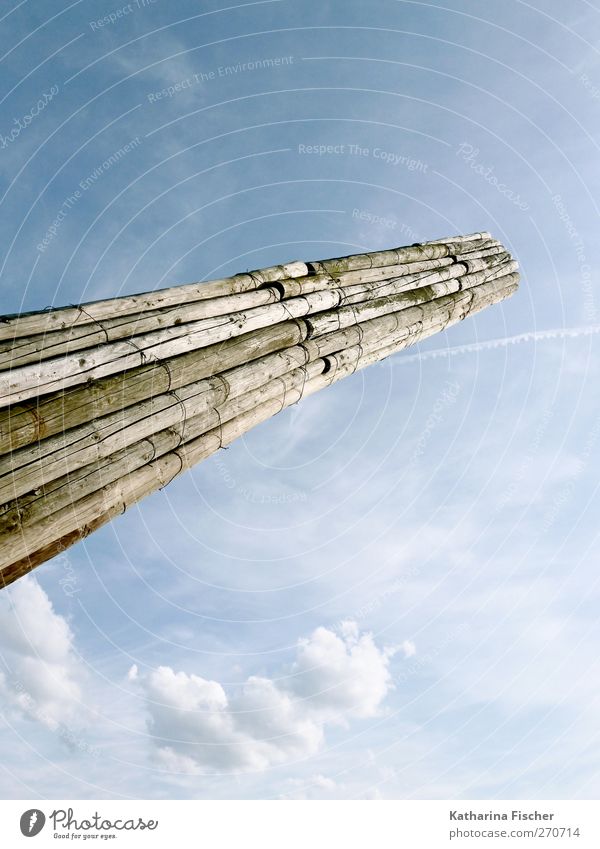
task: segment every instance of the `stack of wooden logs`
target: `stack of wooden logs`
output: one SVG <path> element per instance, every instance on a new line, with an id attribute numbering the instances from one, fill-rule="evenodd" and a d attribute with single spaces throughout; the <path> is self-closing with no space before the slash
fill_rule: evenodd
<path id="1" fill-rule="evenodd" d="M 427 337 L 512 294 L 518 286 L 517 264 L 500 243 L 484 232 L 388 250 L 314 262 L 294 262 L 221 279 L 81 305 L 0 318 L 0 586 L 8 584 L 92 532 L 193 465 L 291 404 L 361 369 Z"/>

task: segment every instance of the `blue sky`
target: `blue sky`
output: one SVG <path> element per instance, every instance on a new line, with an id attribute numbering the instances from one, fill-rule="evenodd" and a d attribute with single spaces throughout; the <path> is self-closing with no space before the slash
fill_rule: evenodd
<path id="1" fill-rule="evenodd" d="M 35 309 L 219 276 L 294 259 L 313 259 L 487 229 L 506 244 L 522 264 L 522 287 L 511 300 L 285 411 L 1 595 L 0 792 L 5 798 L 597 798 L 599 792 L 597 470 L 600 445 L 598 276 L 593 254 L 598 232 L 600 81 L 600 9 L 591 2 L 347 2 L 165 3 L 79 2 L 40 4 L 24 0 L 1 6 L 0 158 L 2 312 Z"/>

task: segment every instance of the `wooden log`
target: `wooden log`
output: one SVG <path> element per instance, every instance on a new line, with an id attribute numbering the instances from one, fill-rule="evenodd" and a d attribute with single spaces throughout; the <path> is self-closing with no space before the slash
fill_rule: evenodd
<path id="1" fill-rule="evenodd" d="M 0 373 L 0 404 L 13 404 L 38 394 L 54 391 L 141 365 L 151 358 L 162 360 L 171 356 L 217 343 L 290 318 L 298 318 L 338 307 L 342 299 L 355 303 L 368 298 L 368 292 L 362 297 L 347 297 L 345 289 L 318 292 L 219 318 L 196 321 L 136 336 L 134 340 L 105 344 L 86 351 L 33 365 L 21 367 L 6 373 Z M 468 285 L 478 285 L 477 273 L 465 276 L 458 287 L 438 284 L 406 293 L 407 304 L 438 296 Z M 438 274 L 450 271 L 444 268 Z"/>
<path id="2" fill-rule="evenodd" d="M 304 348 L 297 346 L 286 350 L 267 355 L 252 362 L 151 398 L 41 441 L 0 458 L 0 504 L 40 487 L 54 479 L 68 474 L 101 458 L 106 457 L 157 432 L 202 415 L 210 421 L 224 415 L 223 404 L 307 365 L 308 355 Z"/>
<path id="3" fill-rule="evenodd" d="M 448 237 L 434 240 L 430 240 L 427 244 L 443 244 L 448 242 L 461 243 L 466 243 L 491 240 L 492 238 L 491 234 L 487 231 L 478 232 L 464 235 Z"/>
<path id="4" fill-rule="evenodd" d="M 128 338 L 181 323 L 216 317 L 277 302 L 282 298 L 288 298 L 325 290 L 388 279 L 406 278 L 407 288 L 418 288 L 420 276 L 425 272 L 461 263 L 469 270 L 485 267 L 481 260 L 495 256 L 504 249 L 493 247 L 486 250 L 430 260 L 342 273 L 337 275 L 319 274 L 295 278 L 285 278 L 265 288 L 229 296 L 204 300 L 185 305 L 147 311 L 136 315 L 123 315 L 90 323 L 73 325 L 65 329 L 21 338 L 0 344 L 0 370 L 17 367 L 89 348 L 107 342 Z"/>
<path id="5" fill-rule="evenodd" d="M 444 272 L 453 277 L 461 276 L 469 270 L 479 270 L 498 264 L 501 256 L 508 257 L 507 253 L 494 251 L 494 253 L 480 252 L 481 256 L 474 257 L 469 254 L 403 265 L 390 266 L 334 275 L 321 274 L 290 280 L 282 280 L 276 284 L 285 299 L 325 289 L 344 288 L 344 296 L 349 289 L 370 284 L 382 284 L 403 280 L 405 290 L 414 289 L 435 281 L 434 275 L 438 272 L 440 280 L 445 279 Z"/>
<path id="6" fill-rule="evenodd" d="M 491 234 L 482 232 L 395 249 L 266 269 L 207 284 L 196 284 L 38 314 L 7 318 L 0 331 L 14 342 L 0 347 L 0 380 L 0 400 L 12 406 L 0 413 L 0 441 L 13 456 L 0 457 L 0 499 L 8 499 L 0 509 L 0 574 L 6 583 L 83 536 L 241 433 L 288 405 L 402 349 L 512 294 L 518 283 L 517 265 Z M 180 385 L 174 386 L 174 367 L 180 374 Z"/>
<path id="7" fill-rule="evenodd" d="M 388 344 L 397 341 L 400 349 L 428 337 L 443 327 L 449 326 L 502 296 L 501 287 L 495 282 L 398 313 L 394 313 L 327 335 L 312 339 L 301 345 L 281 352 L 303 358 L 307 361 L 320 359 L 326 355 L 357 345 L 368 347 L 385 339 Z M 105 484 L 177 446 L 181 440 L 181 434 L 175 426 L 141 440 L 139 444 L 130 446 L 57 479 L 41 485 L 35 492 L 21 497 L 4 507 L 4 529 L 8 524 L 14 529 L 20 519 L 24 522 L 32 505 L 37 502 L 37 518 L 52 511 L 54 505 L 63 506 L 98 489 Z"/>
<path id="8" fill-rule="evenodd" d="M 268 351 L 293 344 L 306 337 L 306 328 L 300 323 L 289 322 L 275 327 L 260 330 L 256 335 L 233 340 L 207 348 L 205 359 L 200 358 L 197 351 L 170 361 L 167 370 L 162 363 L 149 364 L 122 375 L 105 378 L 85 387 L 13 408 L 7 411 L 0 411 L 0 452 L 13 451 L 46 435 L 50 435 L 121 408 L 124 403 L 132 403 L 190 382 L 192 377 L 203 377 L 214 373 L 218 363 L 225 367 L 254 358 L 261 349 Z"/>
<path id="9" fill-rule="evenodd" d="M 463 280 L 473 281 L 472 285 L 477 285 L 478 281 L 471 276 L 479 271 L 485 271 L 497 264 L 491 260 L 480 259 L 458 263 L 443 269 L 418 276 L 417 280 L 413 280 L 412 276 L 395 278 L 388 280 L 356 285 L 344 289 L 342 294 L 341 305 L 360 303 L 383 297 L 411 291 L 417 292 L 424 287 L 428 287 L 451 280 Z M 456 291 L 467 283 L 461 282 Z"/>
<path id="10" fill-rule="evenodd" d="M 16 340 L 20 337 L 47 333 L 57 330 L 63 330 L 74 325 L 91 323 L 113 317 L 117 314 L 137 314 L 152 310 L 192 303 L 196 301 L 224 297 L 254 290 L 279 279 L 307 275 L 308 269 L 304 262 L 293 262 L 209 282 L 191 283 L 140 294 L 89 302 L 76 306 L 4 316 L 0 318 L 0 339 Z"/>
<path id="11" fill-rule="evenodd" d="M 512 293 L 516 287 L 514 283 L 505 291 L 495 282 L 452 296 L 400 313 L 393 313 L 335 333 L 310 340 L 302 346 L 310 360 L 320 359 L 326 355 L 357 345 L 367 345 L 376 340 L 394 341 L 402 336 L 405 343 L 398 348 L 406 347 L 431 336 L 442 328 L 453 324 Z M 181 434 L 175 427 L 148 437 L 135 446 L 116 452 L 106 459 L 94 463 L 40 487 L 37 491 L 4 506 L 4 514 L 12 513 L 12 518 L 6 519 L 15 527 L 19 515 L 26 515 L 30 506 L 36 502 L 47 510 L 54 504 L 65 505 L 98 489 L 103 485 L 175 447 L 181 440 Z M 412 320 L 406 326 L 400 320 L 411 313 Z"/>
<path id="12" fill-rule="evenodd" d="M 380 265 L 391 265 L 445 256 L 460 252 L 460 246 L 466 241 L 473 241 L 462 236 L 457 236 L 447 240 L 439 240 L 412 246 L 309 263 L 299 261 L 257 270 L 214 281 L 187 284 L 135 295 L 89 302 L 76 306 L 0 317 L 0 339 L 15 340 L 20 337 L 46 333 L 70 327 L 77 324 L 85 324 L 111 318 L 116 314 L 137 314 L 151 310 L 237 294 L 254 290 L 266 284 L 285 278 L 305 276 L 319 266 L 328 273 L 371 268 Z M 487 241 L 480 236 L 479 241 Z"/>
<path id="13" fill-rule="evenodd" d="M 477 287 L 405 310 L 388 314 L 321 336 L 316 336 L 306 341 L 303 345 L 307 350 L 310 358 L 324 357 L 360 345 L 365 351 L 382 344 L 398 344 L 400 350 L 461 321 L 468 315 L 474 314 L 492 303 L 497 303 L 516 291 L 517 281 L 501 279 L 483 284 Z"/>
<path id="14" fill-rule="evenodd" d="M 138 468 L 167 452 L 175 449 L 181 442 L 181 433 L 179 428 L 173 427 L 164 431 L 160 431 L 105 458 L 99 460 L 41 486 L 0 506 L 0 533 L 17 532 L 21 523 L 31 523 L 100 489 L 105 485 Z"/>
<path id="15" fill-rule="evenodd" d="M 282 408 L 298 401 L 302 395 L 301 389 L 297 388 L 260 405 L 182 445 L 174 450 L 133 471 L 90 495 L 48 516 L 25 530 L 15 548 L 15 535 L 11 533 L 6 538 L 0 539 L 0 565 L 3 571 L 16 560 L 29 557 L 34 560 L 36 550 L 45 548 L 50 540 L 68 537 L 78 531 L 81 538 L 87 535 L 86 527 L 104 517 L 103 524 L 152 492 L 165 486 L 185 469 L 207 457 L 262 421 L 278 413 Z"/>
<path id="16" fill-rule="evenodd" d="M 0 587 L 5 588 L 20 578 L 25 576 L 35 567 L 61 554 L 68 548 L 105 524 L 109 520 L 100 515 L 96 520 L 90 522 L 86 525 L 78 528 L 60 538 L 44 545 L 36 551 L 32 551 L 19 561 L 13 561 L 0 572 Z"/>
<path id="17" fill-rule="evenodd" d="M 128 338 L 162 328 L 176 326 L 183 323 L 222 316 L 234 312 L 278 302 L 281 298 L 278 288 L 268 287 L 245 293 L 195 302 L 189 305 L 149 311 L 133 316 L 121 316 L 83 325 L 75 325 L 67 329 L 20 339 L 0 346 L 0 370 L 17 367 L 70 353 L 77 352 L 109 342 Z"/>
<path id="18" fill-rule="evenodd" d="M 95 443 L 93 433 L 81 439 L 81 447 L 75 442 L 62 448 L 55 448 L 53 444 L 46 446 L 48 454 L 34 459 L 20 468 L 17 474 L 7 474 L 0 478 L 0 502 L 6 503 L 57 478 L 71 474 L 84 466 L 107 457 L 116 452 L 140 442 L 156 433 L 168 429 L 175 430 L 179 437 L 179 442 L 183 442 L 217 426 L 273 397 L 292 391 L 323 370 L 324 364 L 323 360 L 316 360 L 301 367 L 292 368 L 265 382 L 257 382 L 253 388 L 237 394 L 212 406 L 204 394 L 194 395 L 182 401 L 180 406 L 160 411 L 150 418 L 146 417 L 124 428 L 119 428 L 119 423 L 111 423 L 114 429 Z M 307 353 L 302 351 L 303 359 Z"/>
<path id="19" fill-rule="evenodd" d="M 334 274 L 349 271 L 426 260 L 455 255 L 461 252 L 464 243 L 453 238 L 453 241 L 437 242 L 430 242 L 389 250 L 329 259 L 316 262 L 307 263 L 310 271 Z M 485 240 L 478 240 L 483 244 Z"/>
<path id="20" fill-rule="evenodd" d="M 359 323 L 349 325 L 343 329 L 320 335 L 314 335 L 302 344 L 308 350 L 310 360 L 359 343 L 361 339 L 380 338 L 394 332 L 400 327 L 413 327 L 426 324 L 439 316 L 458 316 L 457 321 L 466 315 L 465 310 L 473 311 L 480 302 L 486 304 L 493 303 L 495 298 L 503 299 L 502 290 L 505 285 L 510 285 L 511 281 L 505 282 L 501 278 L 497 281 L 485 282 L 478 286 L 450 295 L 441 297 L 403 310 L 386 313 Z"/>
<path id="21" fill-rule="evenodd" d="M 39 564 L 52 548 L 47 541 L 53 537 L 62 550 L 104 524 L 155 490 L 161 488 L 183 472 L 286 407 L 305 397 L 397 352 L 397 343 L 387 344 L 383 343 L 367 351 L 360 346 L 327 356 L 328 370 L 310 378 L 299 387 L 291 388 L 238 415 L 143 466 L 105 486 L 101 489 L 21 529 L 22 542 L 16 547 L 10 545 L 13 534 L 0 538 L 0 567 L 5 585 Z"/>
<path id="22" fill-rule="evenodd" d="M 183 386 L 175 393 L 171 391 L 73 428 L 24 448 L 0 459 L 0 504 L 41 486 L 56 478 L 65 475 L 153 434 L 194 416 L 211 414 L 227 400 L 234 398 L 306 363 L 309 355 L 304 347 L 299 346 L 266 356 L 213 377 Z M 415 318 L 422 326 L 424 310 L 419 310 Z M 409 314 L 404 320 L 405 326 L 412 320 Z M 373 340 L 379 345 L 380 333 Z"/>
<path id="23" fill-rule="evenodd" d="M 503 263 L 496 268 L 492 269 L 492 273 L 489 275 L 489 279 L 492 280 L 497 279 L 504 276 L 508 274 L 517 273 L 519 266 L 517 262 L 513 260 Z"/>
<path id="24" fill-rule="evenodd" d="M 314 293 L 287 301 L 221 317 L 188 323 L 137 336 L 135 340 L 110 343 L 92 348 L 83 352 L 0 373 L 0 405 L 13 404 L 36 395 L 54 391 L 143 365 L 151 360 L 164 360 L 179 354 L 216 344 L 270 325 L 335 307 L 340 300 L 339 290 Z"/>
<path id="25" fill-rule="evenodd" d="M 14 451 L 23 446 L 152 397 L 246 362 L 252 361 L 265 354 L 292 346 L 306 338 L 308 328 L 300 321 L 287 321 L 258 330 L 255 334 L 237 338 L 169 359 L 167 363 L 153 362 L 124 373 L 110 376 L 72 389 L 16 405 L 6 410 L 0 410 L 0 454 Z"/>
<path id="26" fill-rule="evenodd" d="M 501 244 L 497 243 L 498 244 L 491 244 L 487 247 L 481 248 L 477 245 L 474 245 L 474 249 L 470 250 L 466 253 L 461 253 L 459 258 L 477 258 L 485 256 L 490 256 L 506 252 L 505 248 Z"/>
<path id="27" fill-rule="evenodd" d="M 315 315 L 308 316 L 305 320 L 309 328 L 309 338 L 341 329 L 381 315 L 405 309 L 411 306 L 418 305 L 442 296 L 483 283 L 486 278 L 486 272 L 478 272 L 471 275 L 415 290 L 342 307 Z"/>

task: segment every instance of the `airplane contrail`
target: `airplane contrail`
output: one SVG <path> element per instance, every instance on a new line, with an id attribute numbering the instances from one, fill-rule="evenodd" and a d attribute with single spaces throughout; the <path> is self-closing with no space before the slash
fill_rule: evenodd
<path id="1" fill-rule="evenodd" d="M 516 335 L 456 346 L 435 349 L 412 355 L 404 356 L 400 353 L 386 362 L 396 365 L 403 365 L 407 363 L 452 356 L 465 353 L 474 353 L 479 351 L 532 341 L 539 341 L 557 338 L 569 338 L 592 335 L 600 333 L 600 325 L 588 325 L 590 326 L 558 328 L 538 331 L 530 331 Z"/>

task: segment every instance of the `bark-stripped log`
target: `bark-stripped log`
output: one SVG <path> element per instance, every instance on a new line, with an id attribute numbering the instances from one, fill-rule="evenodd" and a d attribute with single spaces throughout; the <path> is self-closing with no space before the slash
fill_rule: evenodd
<path id="1" fill-rule="evenodd" d="M 395 313 L 311 340 L 300 346 L 285 350 L 282 354 L 293 356 L 295 352 L 306 357 L 307 362 L 324 358 L 334 353 L 361 346 L 367 351 L 384 342 L 386 347 L 393 344 L 398 351 L 428 337 L 497 301 L 499 296 L 506 297 L 516 291 L 516 282 L 502 288 L 493 284 L 467 292 L 459 299 L 452 298 L 440 299 L 439 309 L 433 310 L 430 304 L 412 309 L 411 320 L 403 324 L 399 319 L 410 313 Z M 168 428 L 112 454 L 105 460 L 101 459 L 56 479 L 19 498 L 0 507 L 0 536 L 16 529 L 19 523 L 23 526 L 32 524 L 40 518 L 84 496 L 117 478 L 123 471 L 127 473 L 174 448 L 181 440 L 177 429 Z"/>
<path id="2" fill-rule="evenodd" d="M 62 355 L 73 351 L 77 352 L 108 342 L 139 335 L 163 328 L 263 306 L 290 298 L 326 290 L 345 289 L 341 296 L 355 294 L 364 284 L 380 284 L 387 281 L 402 281 L 402 289 L 419 288 L 423 285 L 451 278 L 499 264 L 509 257 L 502 247 L 492 247 L 487 250 L 461 254 L 457 256 L 391 266 L 377 267 L 360 271 L 350 271 L 335 275 L 324 273 L 296 278 L 284 278 L 261 289 L 240 294 L 205 300 L 185 306 L 181 305 L 148 311 L 137 315 L 120 315 L 114 318 L 74 325 L 68 328 L 0 343 L 0 369 L 17 367 Z M 424 271 L 431 271 L 431 276 L 423 277 Z"/>
<path id="3" fill-rule="evenodd" d="M 0 585 L 9 583 L 85 536 L 184 471 L 284 408 L 511 295 L 518 286 L 517 262 L 488 232 L 482 232 L 388 250 L 312 262 L 294 262 L 214 281 L 0 319 Z"/>

